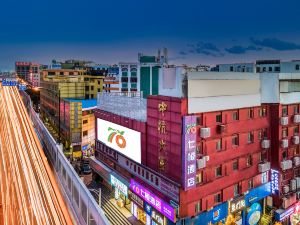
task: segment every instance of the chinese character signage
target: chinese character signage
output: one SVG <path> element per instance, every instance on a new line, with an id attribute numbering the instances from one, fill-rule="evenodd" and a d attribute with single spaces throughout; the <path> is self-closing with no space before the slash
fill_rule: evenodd
<path id="1" fill-rule="evenodd" d="M 275 170 L 272 169 L 271 172 L 271 190 L 272 194 L 277 195 L 279 194 L 279 172 Z"/>
<path id="2" fill-rule="evenodd" d="M 167 203 L 162 200 L 152 193 L 147 189 L 135 181 L 136 180 L 131 179 L 130 185 L 130 189 L 136 194 L 140 197 L 151 206 L 157 210 L 159 212 L 165 216 L 173 222 L 175 222 L 175 212 L 174 208 Z"/>
<path id="3" fill-rule="evenodd" d="M 127 186 L 114 176 L 111 173 L 110 177 L 111 181 L 111 185 L 113 186 L 120 191 L 127 197 L 128 193 L 128 189 Z"/>
<path id="4" fill-rule="evenodd" d="M 194 116 L 185 116 L 183 119 L 183 144 L 182 148 L 183 154 L 183 184 L 184 190 L 187 190 L 192 188 L 196 186 L 196 117 Z"/>

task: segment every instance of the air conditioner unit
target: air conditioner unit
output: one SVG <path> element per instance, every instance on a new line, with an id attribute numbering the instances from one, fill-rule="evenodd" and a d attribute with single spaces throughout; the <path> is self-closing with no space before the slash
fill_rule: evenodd
<path id="1" fill-rule="evenodd" d="M 289 201 L 286 197 L 283 197 L 282 200 L 282 208 L 285 209 L 286 209 L 290 206 Z"/>
<path id="2" fill-rule="evenodd" d="M 291 191 L 295 191 L 297 188 L 297 183 L 296 179 L 292 179 L 291 181 L 290 179 L 290 189 Z"/>
<path id="3" fill-rule="evenodd" d="M 267 149 L 270 148 L 270 140 L 262 140 L 261 145 L 261 146 L 263 149 Z"/>
<path id="4" fill-rule="evenodd" d="M 300 123 L 300 115 L 294 115 L 293 120 L 294 123 Z"/>
<path id="5" fill-rule="evenodd" d="M 295 178 L 297 185 L 297 189 L 300 189 L 300 177 L 295 177 Z"/>
<path id="6" fill-rule="evenodd" d="M 227 128 L 228 127 L 224 124 L 218 124 L 217 127 L 217 132 L 220 134 L 226 132 Z"/>
<path id="7" fill-rule="evenodd" d="M 284 126 L 288 125 L 288 124 L 289 120 L 288 122 L 289 118 L 287 117 L 281 117 L 281 125 Z"/>
<path id="8" fill-rule="evenodd" d="M 290 189 L 288 185 L 284 185 L 283 188 L 283 193 L 286 194 L 288 193 Z"/>
<path id="9" fill-rule="evenodd" d="M 209 161 L 210 157 L 208 156 L 206 156 L 202 157 L 204 158 L 206 162 Z"/>
<path id="10" fill-rule="evenodd" d="M 288 148 L 288 139 L 282 139 L 281 144 L 282 148 Z"/>
<path id="11" fill-rule="evenodd" d="M 200 158 L 202 159 L 197 159 L 197 169 L 201 169 L 206 167 L 206 162 L 205 158 Z"/>
<path id="12" fill-rule="evenodd" d="M 300 157 L 295 157 L 293 158 L 294 164 L 294 166 L 299 166 L 300 164 Z"/>
<path id="13" fill-rule="evenodd" d="M 201 128 L 200 130 L 200 134 L 201 138 L 206 138 L 210 137 L 211 133 L 210 135 L 210 128 Z"/>
<path id="14" fill-rule="evenodd" d="M 282 170 L 284 170 L 291 169 L 293 165 L 291 164 L 293 164 L 292 161 L 293 160 L 286 160 L 281 162 L 281 166 Z"/>
<path id="15" fill-rule="evenodd" d="M 270 170 L 270 162 L 265 162 L 267 163 L 262 163 L 258 164 L 258 169 L 260 173 L 266 172 L 266 171 Z"/>
<path id="16" fill-rule="evenodd" d="M 298 145 L 299 143 L 299 136 L 296 136 L 296 135 L 292 137 L 292 140 L 293 144 Z"/>

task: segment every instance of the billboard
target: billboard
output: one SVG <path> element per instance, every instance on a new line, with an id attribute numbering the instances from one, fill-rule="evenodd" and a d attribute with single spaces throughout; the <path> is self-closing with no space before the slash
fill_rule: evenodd
<path id="1" fill-rule="evenodd" d="M 109 147 L 124 155 L 133 160 L 141 164 L 141 133 L 137 131 L 124 127 L 114 123 L 97 118 L 97 139 L 102 142 Z"/>

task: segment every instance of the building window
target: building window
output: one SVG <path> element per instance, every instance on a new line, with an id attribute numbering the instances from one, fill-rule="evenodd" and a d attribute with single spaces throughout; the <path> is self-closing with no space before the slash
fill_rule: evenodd
<path id="1" fill-rule="evenodd" d="M 253 108 L 249 108 L 248 111 L 248 119 L 253 119 L 254 117 L 254 109 Z"/>
<path id="2" fill-rule="evenodd" d="M 282 106 L 282 116 L 287 116 L 288 114 L 288 110 L 287 106 Z"/>
<path id="3" fill-rule="evenodd" d="M 100 88 L 98 88 L 98 92 L 100 92 Z"/>
<path id="4" fill-rule="evenodd" d="M 288 135 L 288 128 L 284 127 L 286 128 L 282 128 L 282 138 L 286 138 Z"/>
<path id="5" fill-rule="evenodd" d="M 100 85 L 100 81 L 98 81 L 98 85 Z"/>
<path id="6" fill-rule="evenodd" d="M 261 140 L 263 139 L 263 130 L 259 130 L 258 133 L 258 139 Z"/>
<path id="7" fill-rule="evenodd" d="M 196 183 L 198 184 L 203 182 L 203 171 L 202 171 L 196 175 Z"/>
<path id="8" fill-rule="evenodd" d="M 233 161 L 232 169 L 235 171 L 236 170 L 238 170 L 238 160 L 236 159 L 237 160 Z"/>
<path id="9" fill-rule="evenodd" d="M 201 201 L 200 201 L 196 203 L 195 206 L 195 213 L 199 213 L 201 210 Z"/>
<path id="10" fill-rule="evenodd" d="M 95 98 L 94 97 L 94 94 L 91 94 L 91 99 Z"/>
<path id="11" fill-rule="evenodd" d="M 88 135 L 88 131 L 83 131 L 83 136 L 87 136 Z"/>
<path id="12" fill-rule="evenodd" d="M 282 157 L 284 161 L 285 160 L 287 159 L 287 151 L 284 150 L 282 153 Z"/>
<path id="13" fill-rule="evenodd" d="M 214 201 L 215 203 L 219 203 L 222 202 L 222 197 L 221 193 L 217 193 L 219 194 L 215 194 L 214 197 Z"/>
<path id="14" fill-rule="evenodd" d="M 88 120 L 83 120 L 83 124 L 87 124 L 88 122 Z"/>
<path id="15" fill-rule="evenodd" d="M 89 99 L 89 94 L 85 94 L 85 99 Z"/>
<path id="16" fill-rule="evenodd" d="M 218 150 L 218 151 L 222 149 L 222 139 L 218 139 L 216 142 L 216 150 Z"/>
<path id="17" fill-rule="evenodd" d="M 266 117 L 267 113 L 267 109 L 265 107 L 261 107 L 259 111 L 260 118 L 261 117 Z"/>
<path id="18" fill-rule="evenodd" d="M 238 120 L 239 119 L 238 112 L 239 111 L 234 111 L 232 114 L 232 120 Z"/>
<path id="19" fill-rule="evenodd" d="M 85 91 L 89 91 L 89 86 L 85 86 Z"/>
<path id="20" fill-rule="evenodd" d="M 247 158 L 247 166 L 249 166 L 247 167 L 252 166 L 252 157 L 250 154 Z"/>
<path id="21" fill-rule="evenodd" d="M 240 194 L 239 191 L 239 184 L 235 184 L 234 187 L 234 197 L 238 196 Z"/>
<path id="22" fill-rule="evenodd" d="M 249 144 L 254 142 L 254 133 L 253 132 L 249 132 L 248 135 L 247 141 Z"/>
<path id="23" fill-rule="evenodd" d="M 276 66 L 275 69 L 276 72 L 280 72 L 280 67 L 278 66 Z"/>
<path id="24" fill-rule="evenodd" d="M 299 64 L 298 64 L 296 65 L 295 66 L 295 70 L 299 70 Z"/>
<path id="25" fill-rule="evenodd" d="M 230 66 L 230 72 L 233 72 L 233 66 Z"/>
<path id="26" fill-rule="evenodd" d="M 294 155 L 299 155 L 300 153 L 299 147 L 295 147 L 297 148 L 294 148 Z"/>
<path id="27" fill-rule="evenodd" d="M 201 116 L 197 116 L 196 121 L 197 126 L 198 125 L 202 125 L 202 117 Z"/>
<path id="28" fill-rule="evenodd" d="M 293 128 L 294 134 L 294 135 L 298 135 L 299 134 L 299 130 L 298 126 L 297 126 Z"/>
<path id="29" fill-rule="evenodd" d="M 215 168 L 215 176 L 217 177 L 221 177 L 222 175 L 222 166 L 221 165 Z"/>
<path id="30" fill-rule="evenodd" d="M 299 113 L 299 109 L 298 105 L 294 105 L 293 110 L 294 108 L 294 114 L 298 114 Z"/>
<path id="31" fill-rule="evenodd" d="M 222 123 L 222 115 L 221 114 L 217 114 L 216 117 L 216 122 L 218 123 Z"/>
<path id="32" fill-rule="evenodd" d="M 239 144 L 239 138 L 238 134 L 234 134 L 232 137 L 232 145 L 234 146 L 238 146 Z"/>
<path id="33" fill-rule="evenodd" d="M 91 90 L 93 91 L 94 90 L 94 86 L 91 86 Z"/>
<path id="34" fill-rule="evenodd" d="M 269 67 L 269 72 L 272 72 L 272 67 Z"/>
<path id="35" fill-rule="evenodd" d="M 248 182 L 248 189 L 252 189 L 253 187 L 253 179 L 249 179 Z"/>

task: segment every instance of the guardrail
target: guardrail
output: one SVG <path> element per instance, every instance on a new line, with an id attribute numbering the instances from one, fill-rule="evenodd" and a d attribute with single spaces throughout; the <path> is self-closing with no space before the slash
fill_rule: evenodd
<path id="1" fill-rule="evenodd" d="M 79 177 L 72 166 L 63 153 L 62 145 L 58 145 L 41 120 L 38 115 L 34 110 L 32 106 L 30 98 L 25 91 L 20 91 L 24 102 L 37 134 L 40 140 L 46 154 L 48 160 L 52 165 L 58 178 L 62 185 L 61 185 L 68 198 L 68 200 L 76 214 L 79 223 L 83 225 L 110 225 L 102 210 L 97 204 L 95 200 L 85 185 Z"/>

